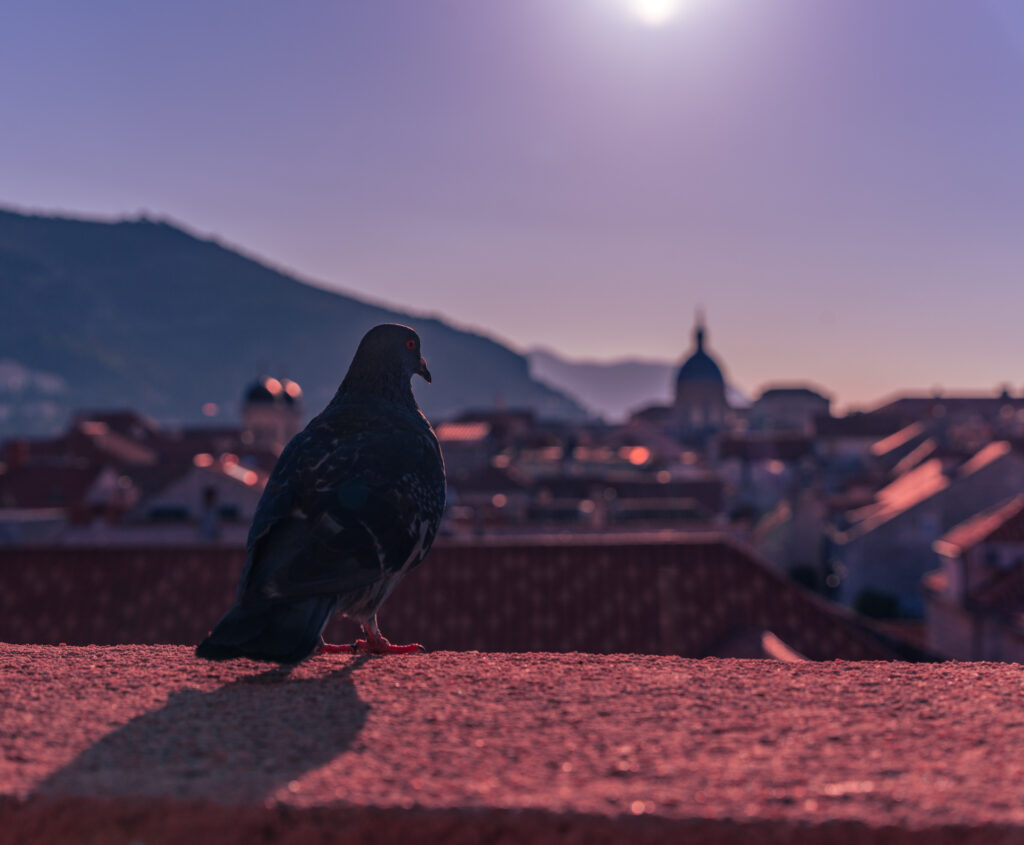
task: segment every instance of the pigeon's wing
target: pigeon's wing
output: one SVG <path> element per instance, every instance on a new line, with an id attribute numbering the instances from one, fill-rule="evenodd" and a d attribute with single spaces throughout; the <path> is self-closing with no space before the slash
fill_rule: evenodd
<path id="1" fill-rule="evenodd" d="M 262 497 L 250 532 L 246 568 L 238 591 L 243 602 L 274 601 L 333 594 L 340 595 L 372 585 L 421 560 L 433 540 L 444 505 L 444 479 L 438 451 L 429 428 L 414 425 L 395 427 L 394 422 L 365 411 L 348 409 L 343 414 L 318 419 L 292 441 L 282 455 Z"/>

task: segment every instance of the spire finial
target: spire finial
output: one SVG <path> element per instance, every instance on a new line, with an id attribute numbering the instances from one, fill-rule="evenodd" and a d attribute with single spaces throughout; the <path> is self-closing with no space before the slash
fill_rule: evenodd
<path id="1" fill-rule="evenodd" d="M 701 305 L 696 310 L 694 335 L 698 353 L 704 351 L 704 342 L 706 333 L 704 309 Z"/>

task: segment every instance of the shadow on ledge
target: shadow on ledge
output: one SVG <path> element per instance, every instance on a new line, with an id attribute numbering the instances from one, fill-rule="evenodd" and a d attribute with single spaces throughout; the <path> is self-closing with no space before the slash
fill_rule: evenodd
<path id="1" fill-rule="evenodd" d="M 360 657 L 329 675 L 313 679 L 292 679 L 288 668 L 276 667 L 209 691 L 190 689 L 174 692 L 160 709 L 140 715 L 97 742 L 36 787 L 35 795 L 41 797 L 63 795 L 115 796 L 158 796 L 233 802 L 261 800 L 306 773 L 324 765 L 350 748 L 365 724 L 370 706 L 359 698 L 351 674 L 369 658 Z"/>

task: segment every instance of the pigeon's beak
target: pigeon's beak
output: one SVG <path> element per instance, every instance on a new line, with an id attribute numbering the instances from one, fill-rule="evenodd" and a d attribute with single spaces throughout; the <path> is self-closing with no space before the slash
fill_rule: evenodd
<path id="1" fill-rule="evenodd" d="M 419 361 L 418 367 L 415 372 L 421 376 L 429 384 L 433 382 L 425 360 L 422 356 Z"/>

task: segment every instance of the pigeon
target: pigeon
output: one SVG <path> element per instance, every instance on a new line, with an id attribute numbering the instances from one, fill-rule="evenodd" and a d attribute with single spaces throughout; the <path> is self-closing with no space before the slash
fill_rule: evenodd
<path id="1" fill-rule="evenodd" d="M 402 578 L 423 561 L 434 541 L 445 505 L 445 469 L 437 438 L 413 396 L 410 380 L 414 374 L 432 382 L 416 331 L 406 326 L 385 323 L 372 329 L 362 338 L 346 376 L 328 406 L 291 440 L 280 456 L 258 504 L 247 540 L 247 555 L 234 604 L 195 651 L 199 658 L 222 660 L 242 657 L 295 665 L 315 653 L 409 653 L 424 650 L 419 644 L 393 645 L 381 634 L 376 612 Z M 337 611 L 360 623 L 366 637 L 351 644 L 331 645 L 322 640 L 322 630 Z"/>

